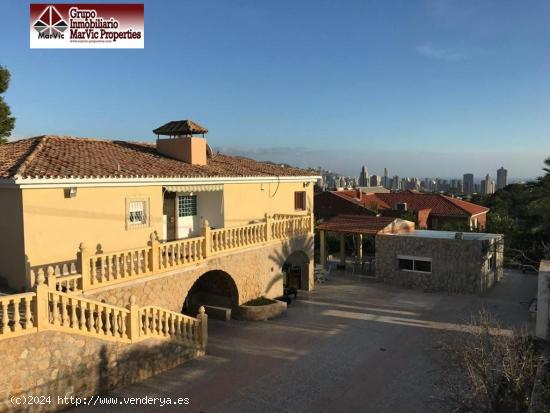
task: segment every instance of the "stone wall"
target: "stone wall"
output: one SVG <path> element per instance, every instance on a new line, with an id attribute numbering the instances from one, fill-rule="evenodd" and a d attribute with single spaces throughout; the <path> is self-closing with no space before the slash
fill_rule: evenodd
<path id="1" fill-rule="evenodd" d="M 86 296 L 120 306 L 126 306 L 131 295 L 135 296 L 138 305 L 155 305 L 173 311 L 181 311 L 183 304 L 188 292 L 199 277 L 209 271 L 220 270 L 228 274 L 235 282 L 238 292 L 238 304 L 243 303 L 260 296 L 274 298 L 283 295 L 283 280 L 282 265 L 294 251 L 302 251 L 309 257 L 308 276 L 308 282 L 303 284 L 308 289 L 313 289 L 313 236 L 303 236 L 280 242 L 273 242 L 267 245 L 239 250 L 211 258 L 204 263 L 159 275 L 159 274 L 122 284 L 98 289 L 85 294 Z"/>
<path id="2" fill-rule="evenodd" d="M 484 292 L 502 277 L 502 237 L 493 243 L 487 241 L 475 240 L 442 239 L 422 237 L 386 235 L 377 235 L 376 240 L 376 275 L 382 281 L 409 288 L 415 288 L 432 291 L 445 291 L 451 293 L 473 293 Z M 427 257 L 432 259 L 432 273 L 427 273 L 400 271 L 397 265 L 397 255 Z M 496 255 L 496 271 L 489 271 L 487 259 L 491 253 Z"/>
<path id="3" fill-rule="evenodd" d="M 58 404 L 58 396 L 90 397 L 96 394 L 137 382 L 174 367 L 189 359 L 202 355 L 202 351 L 182 341 L 150 339 L 136 344 L 124 344 L 83 336 L 51 331 L 44 331 L 36 333 L 0 341 L 0 363 L 2 370 L 0 377 L 0 411 L 55 411 L 70 407 Z M 50 396 L 52 404 L 14 406 L 10 401 L 12 396 Z"/>
<path id="4" fill-rule="evenodd" d="M 536 336 L 542 339 L 550 339 L 550 261 L 544 260 L 540 263 L 538 278 L 537 310 L 536 321 Z"/>

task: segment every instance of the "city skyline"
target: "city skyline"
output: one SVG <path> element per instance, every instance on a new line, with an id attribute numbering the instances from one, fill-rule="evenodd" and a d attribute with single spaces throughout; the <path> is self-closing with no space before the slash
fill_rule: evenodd
<path id="1" fill-rule="evenodd" d="M 473 173 L 478 183 L 489 171 L 496 180 L 496 172 L 503 164 L 508 171 L 508 181 L 531 180 L 541 175 L 544 164 L 544 155 L 538 154 L 538 158 L 534 158 L 529 154 L 519 151 L 514 154 L 504 154 L 500 152 L 496 152 L 489 157 L 486 153 L 464 154 L 464 158 L 469 158 L 470 162 L 465 161 L 461 158 L 453 158 L 447 154 L 423 152 L 373 152 L 363 155 L 361 151 L 349 151 L 344 150 L 320 151 L 299 147 L 279 148 L 275 147 L 265 148 L 251 148 L 221 145 L 213 147 L 220 152 L 253 158 L 258 160 L 289 164 L 297 167 L 315 168 L 319 167 L 346 176 L 359 176 L 357 169 L 366 164 L 368 169 L 377 175 L 384 176 L 384 167 L 390 171 L 390 177 L 396 171 L 400 171 L 400 175 L 407 176 L 453 178 L 461 178 L 464 173 Z M 409 163 L 409 158 L 416 156 L 425 159 L 423 163 Z M 531 164 L 526 168 L 523 161 L 531 160 Z M 425 162 L 426 158 L 430 158 L 430 162 Z M 487 158 L 491 158 L 490 163 Z"/>
<path id="2" fill-rule="evenodd" d="M 446 193 L 458 196 L 468 196 L 474 194 L 487 195 L 492 194 L 499 190 L 516 181 L 508 181 L 508 170 L 502 166 L 496 170 L 496 180 L 488 173 L 480 179 L 471 173 L 464 173 L 461 179 L 457 177 L 451 178 L 390 175 L 388 168 L 384 168 L 383 175 L 369 174 L 367 165 L 362 165 L 359 175 L 340 175 L 327 170 L 317 169 L 321 178 L 316 182 L 322 191 L 344 188 L 359 188 L 364 191 L 371 192 L 398 191 L 413 190 L 413 191 Z"/>
<path id="3" fill-rule="evenodd" d="M 106 50 L 31 50 L 28 46 L 28 2 L 1 2 L 0 13 L 4 18 L 1 64 L 10 70 L 13 78 L 5 98 L 17 120 L 14 138 L 51 134 L 130 140 L 154 140 L 150 125 L 159 119 L 192 119 L 210 126 L 209 143 L 216 148 L 230 145 L 269 160 L 309 167 L 321 166 L 350 175 L 352 165 L 366 163 L 379 172 L 385 166 L 404 175 L 460 176 L 465 170 L 481 175 L 505 163 L 516 177 L 534 177 L 541 174 L 542 161 L 550 152 L 550 126 L 546 120 L 550 104 L 547 41 L 549 33 L 550 3 L 536 2 L 527 7 L 514 2 L 429 0 L 388 4 L 373 2 L 241 2 L 237 8 L 224 2 L 157 2 L 145 0 L 145 50 L 121 50 L 116 53 Z M 180 15 L 193 15 L 195 24 L 180 26 Z M 272 148 L 278 149 L 284 156 L 264 156 Z M 173 53 L 173 44 L 185 45 L 183 53 Z M 170 54 L 171 64 L 159 64 Z M 148 23 L 162 20 L 162 26 Z"/>

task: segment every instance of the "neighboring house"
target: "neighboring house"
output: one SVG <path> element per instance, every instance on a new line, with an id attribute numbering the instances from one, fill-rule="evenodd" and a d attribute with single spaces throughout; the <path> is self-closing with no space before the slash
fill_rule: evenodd
<path id="1" fill-rule="evenodd" d="M 475 229 L 484 229 L 486 225 L 487 214 L 489 209 L 469 202 L 439 194 L 427 194 L 414 191 L 407 191 L 387 193 L 364 193 L 358 190 L 345 190 L 320 193 L 315 196 L 315 218 L 328 218 L 340 214 L 355 214 L 359 213 L 369 215 L 379 214 L 383 216 L 407 218 L 412 214 L 416 220 L 419 229 L 457 229 L 461 227 Z"/>
<path id="2" fill-rule="evenodd" d="M 312 226 L 313 186 L 318 177 L 306 170 L 259 162 L 250 159 L 213 153 L 202 136 L 208 131 L 191 121 L 169 122 L 154 131 L 157 135 L 168 135 L 154 143 L 113 141 L 56 136 L 43 136 L 10 142 L 0 147 L 0 276 L 11 290 L 31 290 L 39 271 L 54 271 L 61 284 L 64 275 L 76 274 L 71 287 L 93 293 L 98 287 L 115 285 L 123 287 L 134 279 L 151 275 L 181 268 L 193 270 L 182 283 L 162 287 L 167 291 L 173 291 L 174 296 L 137 295 L 138 302 L 161 305 L 175 311 L 180 309 L 187 294 L 204 272 L 225 272 L 196 284 L 216 296 L 221 290 L 230 291 L 232 307 L 261 295 L 276 297 L 283 293 L 282 268 L 289 257 L 294 265 L 302 266 L 302 278 L 294 284 L 307 290 L 313 286 L 313 230 Z M 121 296 L 107 296 L 107 302 L 128 304 Z"/>
<path id="3" fill-rule="evenodd" d="M 339 215 L 368 215 L 375 216 L 376 214 L 373 208 L 368 207 L 357 197 L 345 195 L 352 192 L 359 193 L 359 191 L 325 191 L 315 194 L 315 201 L 314 214 L 316 219 L 327 219 Z M 366 194 L 362 194 L 364 199 Z"/>

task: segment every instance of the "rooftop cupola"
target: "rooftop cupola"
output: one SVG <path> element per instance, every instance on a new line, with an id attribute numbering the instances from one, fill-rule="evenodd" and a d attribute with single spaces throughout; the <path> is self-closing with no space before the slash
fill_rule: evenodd
<path id="1" fill-rule="evenodd" d="M 181 120 L 179 121 L 171 121 L 153 130 L 157 137 L 156 149 L 158 153 L 162 154 L 193 165 L 207 165 L 207 144 L 204 135 L 209 132 L 207 129 L 190 120 Z M 168 137 L 164 138 L 160 138 L 161 135 Z M 200 137 L 195 135 L 202 135 Z"/>

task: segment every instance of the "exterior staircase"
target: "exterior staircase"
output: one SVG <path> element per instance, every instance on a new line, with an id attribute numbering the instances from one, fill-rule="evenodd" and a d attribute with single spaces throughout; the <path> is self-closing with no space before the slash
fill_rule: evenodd
<path id="1" fill-rule="evenodd" d="M 119 307 L 95 300 L 85 298 L 75 293 L 58 291 L 57 277 L 53 276 L 52 288 L 45 281 L 43 276 L 38 278 L 36 291 L 18 294 L 0 293 L 0 340 L 47 330 L 59 331 L 125 343 L 134 343 L 150 338 L 163 338 L 184 340 L 195 346 L 205 349 L 207 341 L 207 316 L 203 307 L 200 308 L 197 318 L 153 306 L 138 306 L 132 296 L 127 307 Z"/>

